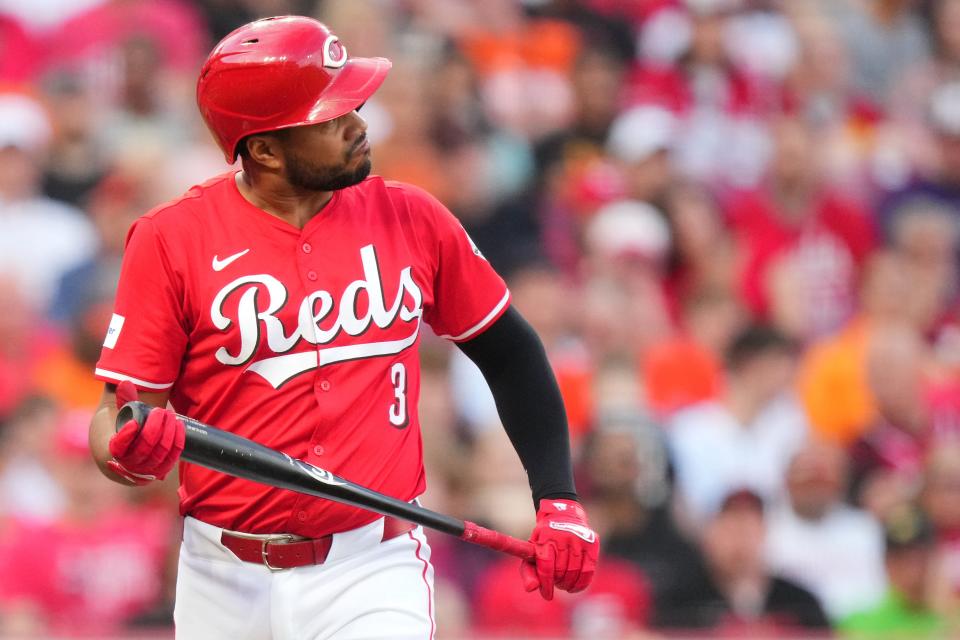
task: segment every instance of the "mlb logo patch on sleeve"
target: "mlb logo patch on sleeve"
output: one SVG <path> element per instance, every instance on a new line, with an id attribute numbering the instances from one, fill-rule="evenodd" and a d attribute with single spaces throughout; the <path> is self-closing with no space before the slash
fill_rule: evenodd
<path id="1" fill-rule="evenodd" d="M 125 320 L 123 316 L 117 314 L 113 314 L 110 323 L 108 327 L 103 345 L 106 348 L 112 349 L 115 347 Z"/>

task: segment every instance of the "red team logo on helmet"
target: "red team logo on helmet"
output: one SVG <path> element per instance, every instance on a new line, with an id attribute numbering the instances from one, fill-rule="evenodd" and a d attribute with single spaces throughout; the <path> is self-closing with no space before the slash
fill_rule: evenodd
<path id="1" fill-rule="evenodd" d="M 346 48 L 335 35 L 331 34 L 327 39 L 323 48 L 323 65 L 328 68 L 340 68 L 347 62 L 347 52 Z"/>

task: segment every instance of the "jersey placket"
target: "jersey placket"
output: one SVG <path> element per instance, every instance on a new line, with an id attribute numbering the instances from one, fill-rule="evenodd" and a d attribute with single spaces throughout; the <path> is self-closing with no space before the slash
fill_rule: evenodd
<path id="1" fill-rule="evenodd" d="M 317 419 L 305 448 L 306 460 L 323 468 L 323 456 L 327 451 L 321 441 L 325 422 L 329 421 L 329 403 L 323 402 L 323 396 L 332 390 L 332 385 L 320 363 L 321 353 L 325 345 L 321 342 L 316 323 L 310 323 L 313 334 L 313 346 L 316 351 L 318 365 L 313 374 L 312 390 L 317 409 Z M 296 248 L 297 260 L 297 269 L 303 293 L 308 296 L 319 289 L 327 289 L 321 281 L 320 277 L 323 272 L 322 262 L 324 255 L 322 247 L 317 240 L 316 227 L 323 222 L 319 218 L 329 212 L 324 211 L 306 225 L 299 235 Z M 310 519 L 309 505 L 313 498 L 299 494 L 293 506 L 291 522 L 296 522 L 302 526 Z M 335 203 L 331 201 L 327 208 Z"/>

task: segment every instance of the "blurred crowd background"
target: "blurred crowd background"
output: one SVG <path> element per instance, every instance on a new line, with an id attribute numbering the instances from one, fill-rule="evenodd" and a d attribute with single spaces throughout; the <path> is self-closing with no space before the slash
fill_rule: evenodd
<path id="1" fill-rule="evenodd" d="M 439 637 L 746 637 L 959 638 L 960 623 L 960 0 L 0 0 L 0 636 L 169 637 L 179 531 L 174 480 L 131 491 L 102 479 L 87 453 L 86 428 L 103 386 L 91 376 L 106 329 L 127 227 L 152 206 L 228 169 L 199 118 L 194 101 L 196 73 L 210 46 L 235 27 L 256 17 L 297 13 L 327 21 L 353 55 L 390 57 L 395 65 L 385 85 L 360 113 L 368 120 L 375 173 L 423 186 L 447 204 L 512 288 L 514 303 L 540 332 L 568 409 L 579 491 L 604 544 L 600 570 L 590 591 L 548 602 L 522 592 L 516 561 L 433 534 Z M 478 371 L 455 348 L 426 335 L 420 407 L 429 485 L 425 505 L 527 537 L 534 520 L 529 489 Z"/>

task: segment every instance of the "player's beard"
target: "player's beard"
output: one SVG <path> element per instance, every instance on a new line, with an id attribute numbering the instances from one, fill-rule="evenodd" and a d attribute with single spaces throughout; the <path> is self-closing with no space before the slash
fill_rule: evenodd
<path id="1" fill-rule="evenodd" d="M 288 157 L 286 168 L 286 178 L 289 184 L 304 190 L 321 191 L 334 191 L 355 185 L 364 180 L 370 173 L 372 166 L 369 156 L 365 157 L 355 169 L 348 169 L 355 146 L 347 152 L 344 164 L 334 167 L 317 165 L 304 158 L 293 156 Z"/>

